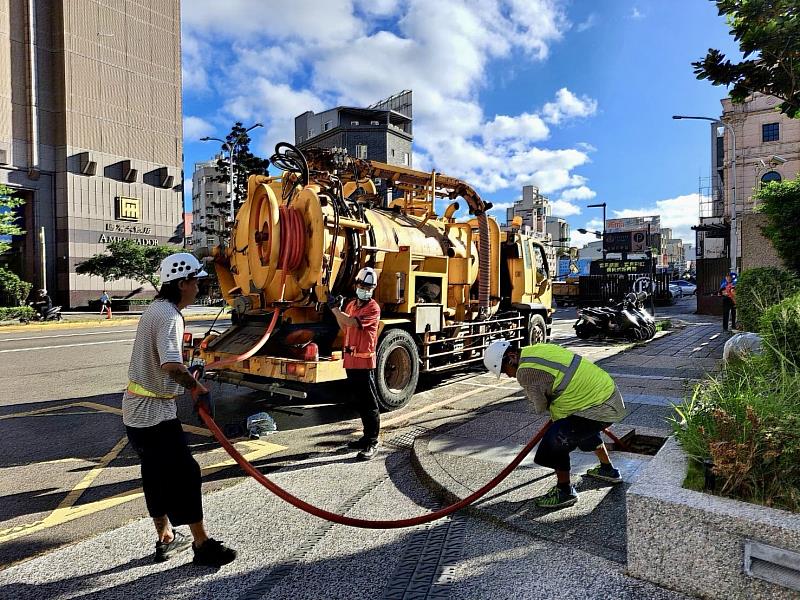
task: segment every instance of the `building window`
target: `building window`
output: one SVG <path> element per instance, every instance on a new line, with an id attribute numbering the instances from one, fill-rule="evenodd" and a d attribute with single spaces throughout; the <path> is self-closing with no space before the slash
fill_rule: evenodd
<path id="1" fill-rule="evenodd" d="M 356 146 L 356 157 L 359 159 L 367 159 L 368 146 L 364 144 L 359 144 L 357 145 Z"/>
<path id="2" fill-rule="evenodd" d="M 762 184 L 773 182 L 778 182 L 782 181 L 782 177 L 777 171 L 771 171 L 764 174 L 761 178 Z"/>
<path id="3" fill-rule="evenodd" d="M 352 126 L 358 126 L 360 125 L 359 121 L 351 121 L 350 124 Z"/>
<path id="4" fill-rule="evenodd" d="M 307 133 L 307 139 L 310 139 L 312 136 L 313 138 L 314 133 L 313 129 L 309 129 Z"/>
<path id="5" fill-rule="evenodd" d="M 391 149 L 391 156 L 394 157 L 395 155 L 395 149 Z"/>
<path id="6" fill-rule="evenodd" d="M 409 153 L 405 152 L 403 154 L 403 165 L 404 165 L 408 166 L 410 163 L 410 157 Z"/>
<path id="7" fill-rule="evenodd" d="M 374 125 L 375 126 L 380 125 L 380 122 L 375 120 L 371 121 L 370 120 L 370 125 Z"/>
<path id="8" fill-rule="evenodd" d="M 767 124 L 762 124 L 762 142 L 779 141 L 779 123 L 769 123 Z"/>
<path id="9" fill-rule="evenodd" d="M 331 121 L 327 121 L 324 123 L 324 127 L 323 131 L 327 131 L 330 130 L 331 126 Z"/>

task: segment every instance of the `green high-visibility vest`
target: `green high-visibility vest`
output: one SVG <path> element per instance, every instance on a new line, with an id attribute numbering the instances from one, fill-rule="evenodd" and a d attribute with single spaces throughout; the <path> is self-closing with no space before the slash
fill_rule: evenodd
<path id="1" fill-rule="evenodd" d="M 566 349 L 553 344 L 542 343 L 524 347 L 521 351 L 519 369 L 533 368 L 544 371 L 554 376 L 552 393 L 555 399 L 550 403 L 549 411 L 553 420 L 562 419 L 576 412 L 601 404 L 610 398 L 615 388 L 614 381 L 606 372 L 589 361 Z"/>

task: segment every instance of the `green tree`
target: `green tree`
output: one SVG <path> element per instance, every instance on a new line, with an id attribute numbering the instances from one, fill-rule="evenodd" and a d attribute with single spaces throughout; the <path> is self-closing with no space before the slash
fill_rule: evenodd
<path id="1" fill-rule="evenodd" d="M 252 153 L 249 146 L 251 139 L 246 129 L 241 122 L 236 122 L 225 138 L 227 143 L 234 148 L 233 156 L 234 160 L 234 202 L 236 210 L 246 200 L 247 188 L 247 178 L 252 174 L 268 174 L 269 160 L 257 156 Z M 227 185 L 230 181 L 230 174 L 228 149 L 225 145 L 221 145 L 221 154 L 217 161 L 217 169 L 219 173 L 217 181 Z M 229 200 L 211 202 L 211 208 L 227 219 L 231 217 L 230 213 Z M 212 230 L 206 233 L 214 233 Z"/>
<path id="2" fill-rule="evenodd" d="M 761 229 L 764 234 L 771 242 L 786 266 L 796 273 L 800 275 L 800 237 L 798 233 L 800 229 L 800 180 L 796 179 L 777 182 L 771 182 L 760 189 L 753 196 L 758 204 L 758 210 L 766 215 L 768 224 Z"/>
<path id="3" fill-rule="evenodd" d="M 714 85 L 730 86 L 730 96 L 733 102 L 740 103 L 755 91 L 777 97 L 784 101 L 780 106 L 782 112 L 793 118 L 800 114 L 800 4 L 795 0 L 713 0 L 716 4 L 720 15 L 726 15 L 733 37 L 738 43 L 744 59 L 737 63 L 732 62 L 718 49 L 709 49 L 705 59 L 691 64 L 698 79 L 707 79 Z"/>
<path id="4" fill-rule="evenodd" d="M 7 186 L 0 185 L 0 255 L 5 252 L 12 246 L 7 240 L 7 236 L 23 235 L 26 233 L 17 225 L 18 217 L 13 210 L 25 203 L 24 199 L 12 196 L 13 190 Z"/>
<path id="5" fill-rule="evenodd" d="M 98 254 L 76 265 L 76 273 L 98 276 L 107 281 L 112 281 L 124 278 L 132 279 L 140 283 L 150 283 L 156 291 L 159 287 L 158 271 L 160 264 L 165 257 L 179 250 L 179 248 L 165 245 L 153 246 L 143 246 L 136 243 L 132 240 L 120 240 L 108 244 L 107 253 Z"/>

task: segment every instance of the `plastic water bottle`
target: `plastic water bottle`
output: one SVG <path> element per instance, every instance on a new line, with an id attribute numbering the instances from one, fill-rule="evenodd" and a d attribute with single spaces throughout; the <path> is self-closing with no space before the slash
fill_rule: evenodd
<path id="1" fill-rule="evenodd" d="M 263 435 L 268 435 L 277 432 L 277 425 L 272 417 L 267 412 L 260 412 L 248 417 L 246 425 L 251 439 L 258 439 Z"/>

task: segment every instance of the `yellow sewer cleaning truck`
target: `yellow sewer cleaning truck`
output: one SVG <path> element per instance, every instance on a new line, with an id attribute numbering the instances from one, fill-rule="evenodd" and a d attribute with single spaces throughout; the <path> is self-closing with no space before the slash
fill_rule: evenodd
<path id="1" fill-rule="evenodd" d="M 382 310 L 377 351 L 376 382 L 382 411 L 402 407 L 414 393 L 420 374 L 463 368 L 481 361 L 484 348 L 494 339 L 505 338 L 519 344 L 547 340 L 551 322 L 551 281 L 543 245 L 513 228 L 504 232 L 486 212 L 492 207 L 463 181 L 435 172 L 422 172 L 398 166 L 353 158 L 338 150 L 309 149 L 302 153 L 290 144 L 279 144 L 271 162 L 284 172 L 279 177 L 249 176 L 247 199 L 238 210 L 229 242 L 214 249 L 215 270 L 226 301 L 232 308 L 232 327 L 218 335 L 209 335 L 200 344 L 196 353 L 218 380 L 278 394 L 303 398 L 309 386 L 344 379 L 341 332 L 325 303 L 328 295 L 352 297 L 357 273 L 363 266 L 373 266 L 379 277 L 374 297 Z M 465 201 L 470 216 L 457 221 L 458 200 Z M 394 191 L 394 199 L 387 203 L 385 189 Z M 440 215 L 435 205 L 448 203 Z"/>

